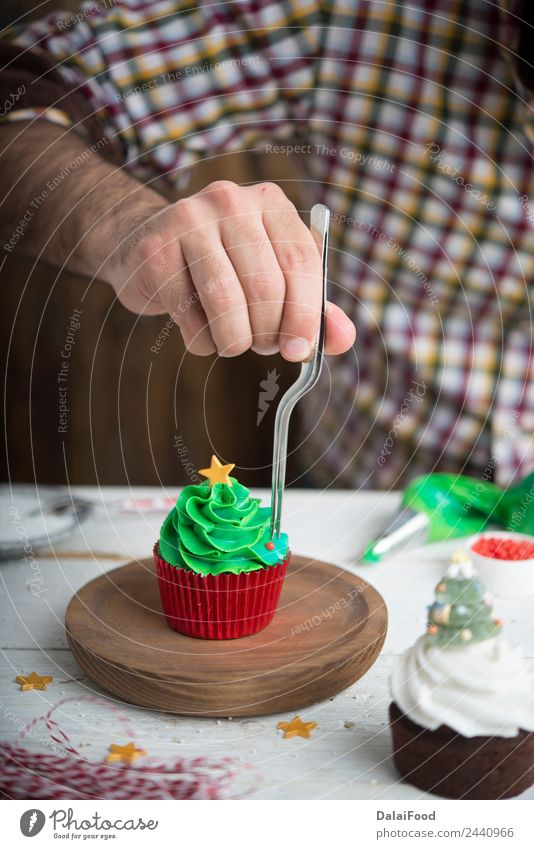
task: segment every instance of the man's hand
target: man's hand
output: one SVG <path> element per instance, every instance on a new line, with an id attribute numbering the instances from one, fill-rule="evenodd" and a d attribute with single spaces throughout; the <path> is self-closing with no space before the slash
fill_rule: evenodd
<path id="1" fill-rule="evenodd" d="M 269 183 L 243 188 L 229 182 L 214 182 L 194 196 L 170 204 L 160 195 L 91 151 L 77 134 L 45 122 L 31 122 L 27 125 L 7 125 L 0 127 L 0 233 L 7 242 L 21 220 L 27 221 L 29 204 L 38 196 L 46 198 L 33 214 L 16 248 L 87 276 L 97 276 L 111 284 L 123 304 L 138 314 L 169 313 L 180 327 L 187 349 L 196 354 L 234 356 L 250 348 L 264 354 L 280 351 L 291 362 L 305 359 L 318 332 L 321 300 L 321 261 L 314 239 L 281 189 Z M 337 306 L 328 304 L 326 350 L 330 354 L 343 353 L 354 343 L 355 326 Z M 80 164 L 62 177 L 58 188 L 51 189 L 67 163 L 79 160 Z"/>
<path id="2" fill-rule="evenodd" d="M 134 312 L 148 315 L 168 313 L 180 328 L 187 350 L 199 355 L 209 355 L 216 351 L 222 356 L 236 356 L 251 348 L 258 353 L 270 354 L 279 350 L 288 361 L 300 361 L 308 356 L 319 328 L 322 280 L 320 255 L 311 233 L 301 220 L 294 206 L 278 186 L 269 182 L 245 188 L 223 180 L 211 184 L 197 194 L 151 213 L 126 251 L 118 251 L 105 266 L 105 277 L 113 285 L 121 302 Z M 326 349 L 328 354 L 339 354 L 350 348 L 355 338 L 355 326 L 337 306 L 328 303 Z"/>

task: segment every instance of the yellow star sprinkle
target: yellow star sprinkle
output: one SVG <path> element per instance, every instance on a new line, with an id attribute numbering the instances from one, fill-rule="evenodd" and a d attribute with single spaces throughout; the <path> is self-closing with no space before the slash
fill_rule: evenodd
<path id="1" fill-rule="evenodd" d="M 231 486 L 233 485 L 229 478 L 229 474 L 234 468 L 236 464 L 229 464 L 223 465 L 214 454 L 211 459 L 211 463 L 209 468 L 200 469 L 198 473 L 203 476 L 209 479 L 211 487 L 216 483 L 222 483 Z"/>
<path id="2" fill-rule="evenodd" d="M 20 686 L 21 691 L 38 690 L 47 690 L 47 685 L 53 683 L 53 678 L 47 675 L 41 676 L 34 671 L 29 675 L 18 675 L 15 680 Z"/>
<path id="3" fill-rule="evenodd" d="M 112 744 L 109 747 L 110 754 L 106 758 L 107 762 L 118 762 L 116 761 L 131 763 L 136 759 L 147 754 L 144 750 L 136 748 L 134 742 L 130 742 L 123 746 Z"/>
<path id="4" fill-rule="evenodd" d="M 283 738 L 287 739 L 298 736 L 305 738 L 311 738 L 311 731 L 317 727 L 317 723 L 313 721 L 311 722 L 303 722 L 298 714 L 291 721 L 287 722 L 280 721 L 277 725 L 277 729 L 284 731 Z"/>

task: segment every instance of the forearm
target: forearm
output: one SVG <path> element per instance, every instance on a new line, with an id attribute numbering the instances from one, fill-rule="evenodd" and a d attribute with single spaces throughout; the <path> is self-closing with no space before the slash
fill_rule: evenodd
<path id="1" fill-rule="evenodd" d="M 90 277 L 96 275 L 109 281 L 115 264 L 131 245 L 144 222 L 168 204 L 157 192 L 143 185 L 125 172 L 105 160 L 99 151 L 104 148 L 104 142 L 87 142 L 74 132 L 44 121 L 38 121 L 30 126 L 18 124 L 0 126 L 0 243 L 8 253 L 17 250 L 35 257 L 40 256 L 56 266 L 63 267 Z"/>

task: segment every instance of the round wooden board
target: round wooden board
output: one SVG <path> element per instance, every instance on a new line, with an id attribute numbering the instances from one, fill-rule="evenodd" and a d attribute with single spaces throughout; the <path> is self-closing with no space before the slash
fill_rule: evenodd
<path id="1" fill-rule="evenodd" d="M 152 559 L 134 562 L 104 574 L 84 586 L 70 601 L 66 615 L 66 631 L 70 647 L 81 668 L 99 685 L 129 703 L 179 714 L 206 716 L 249 716 L 293 711 L 335 695 L 360 678 L 372 666 L 384 642 L 387 626 L 386 604 L 376 590 L 359 577 L 329 564 L 293 555 L 283 588 L 279 606 L 272 623 L 260 633 L 236 640 L 216 641 L 199 640 L 178 634 L 169 628 L 164 619 Z"/>

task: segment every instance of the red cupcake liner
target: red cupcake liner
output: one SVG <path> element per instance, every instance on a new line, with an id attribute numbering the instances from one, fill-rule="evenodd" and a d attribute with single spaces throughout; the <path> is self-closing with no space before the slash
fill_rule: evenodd
<path id="1" fill-rule="evenodd" d="M 225 573 L 203 576 L 189 569 L 172 566 L 160 557 L 158 544 L 153 550 L 161 599 L 167 623 L 174 630 L 195 638 L 217 640 L 239 638 L 259 632 L 271 622 L 277 607 L 290 556 L 280 564 L 240 574 Z"/>

